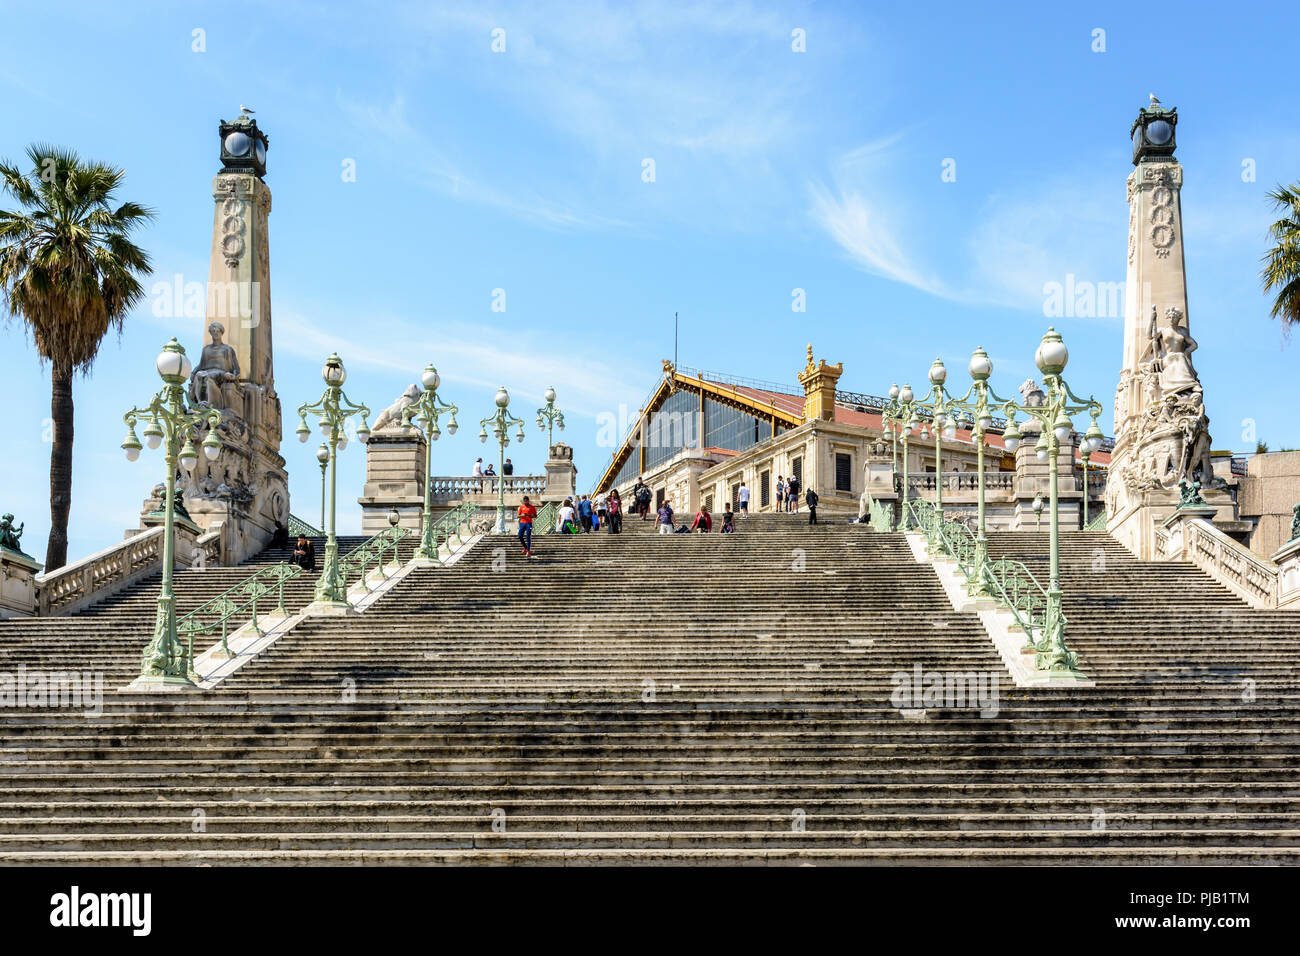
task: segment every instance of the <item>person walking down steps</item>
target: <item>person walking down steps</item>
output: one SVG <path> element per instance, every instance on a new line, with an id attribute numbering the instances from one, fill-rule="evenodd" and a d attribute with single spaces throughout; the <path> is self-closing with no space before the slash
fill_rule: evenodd
<path id="1" fill-rule="evenodd" d="M 816 512 L 819 497 L 813 489 L 809 488 L 805 494 L 805 503 L 808 509 L 810 517 L 809 524 L 814 525 L 818 524 Z"/>
<path id="2" fill-rule="evenodd" d="M 531 505 L 529 497 L 524 495 L 522 503 L 517 512 L 518 524 L 518 537 L 523 549 L 523 556 L 532 557 L 531 544 L 532 540 L 533 522 L 537 513 L 536 508 Z"/>
<path id="3" fill-rule="evenodd" d="M 673 516 L 673 511 L 666 499 L 658 510 L 656 521 L 658 533 L 663 534 L 669 534 L 674 533 Z"/>

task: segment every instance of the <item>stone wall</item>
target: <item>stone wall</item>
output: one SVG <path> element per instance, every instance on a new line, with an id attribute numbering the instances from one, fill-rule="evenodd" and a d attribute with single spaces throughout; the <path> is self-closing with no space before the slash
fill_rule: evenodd
<path id="1" fill-rule="evenodd" d="M 1256 525 L 1249 539 L 1250 549 L 1261 556 L 1270 557 L 1289 539 L 1294 505 L 1300 502 L 1300 450 L 1255 455 L 1249 459 L 1246 476 L 1239 478 L 1237 499 L 1241 518 L 1253 521 Z"/>

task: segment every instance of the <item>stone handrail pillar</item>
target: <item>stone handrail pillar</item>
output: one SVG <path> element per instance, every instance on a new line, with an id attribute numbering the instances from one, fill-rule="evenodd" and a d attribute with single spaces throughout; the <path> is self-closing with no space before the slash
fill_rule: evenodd
<path id="1" fill-rule="evenodd" d="M 1300 538 L 1293 538 L 1272 555 L 1271 560 L 1279 567 L 1279 583 L 1278 604 L 1279 608 L 1289 608 L 1300 609 Z"/>

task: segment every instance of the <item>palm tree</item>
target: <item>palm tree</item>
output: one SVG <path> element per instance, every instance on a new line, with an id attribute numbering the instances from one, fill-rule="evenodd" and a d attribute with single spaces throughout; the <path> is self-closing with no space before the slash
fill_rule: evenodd
<path id="1" fill-rule="evenodd" d="M 1278 289 L 1270 315 L 1282 322 L 1284 331 L 1289 332 L 1292 327 L 1300 323 L 1300 183 L 1287 187 L 1280 186 L 1267 195 L 1273 201 L 1275 209 L 1283 213 L 1283 217 L 1269 227 L 1269 236 L 1276 244 L 1263 259 L 1265 265 L 1261 273 L 1265 293 Z"/>
<path id="2" fill-rule="evenodd" d="M 128 239 L 132 231 L 154 217 L 152 211 L 130 201 L 113 208 L 113 191 L 123 182 L 125 171 L 99 162 L 82 161 L 75 152 L 37 144 L 26 150 L 33 169 L 27 175 L 8 162 L 0 163 L 0 187 L 18 203 L 16 211 L 0 210 L 0 283 L 10 319 L 19 318 L 31 335 L 43 365 L 48 360 L 52 368 L 51 414 L 53 426 L 50 474 L 51 525 L 44 570 L 52 571 L 66 564 L 68 519 L 71 501 L 74 408 L 72 394 L 73 372 L 88 373 L 110 326 L 121 332 L 126 312 L 145 294 L 140 278 L 150 272 L 149 256 Z"/>

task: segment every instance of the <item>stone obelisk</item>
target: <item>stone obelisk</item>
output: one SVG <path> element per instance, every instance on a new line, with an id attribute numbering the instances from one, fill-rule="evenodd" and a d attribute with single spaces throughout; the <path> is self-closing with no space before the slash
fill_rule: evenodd
<path id="1" fill-rule="evenodd" d="M 219 125 L 221 169 L 213 181 L 214 215 L 202 353 L 195 357 L 190 389 L 191 402 L 221 408 L 223 452 L 214 463 L 202 459 L 192 474 L 184 477 L 185 506 L 196 523 L 206 530 L 222 523 L 227 561 L 237 561 L 260 550 L 271 539 L 277 524 L 288 524 L 289 504 L 286 468 L 279 451 L 282 431 L 281 406 L 274 387 L 268 225 L 272 194 L 264 181 L 269 140 L 249 111 L 241 107 L 239 118 Z"/>
<path id="2" fill-rule="evenodd" d="M 1193 483 L 1200 482 L 1200 494 L 1219 520 L 1235 519 L 1235 503 L 1213 474 L 1210 456 L 1210 436 L 1202 388 L 1190 358 L 1197 346 L 1189 328 L 1180 195 L 1184 170 L 1174 157 L 1177 109 L 1164 109 L 1153 96 L 1151 107 L 1141 109 L 1131 128 L 1133 169 L 1126 182 L 1130 209 L 1123 356 L 1115 403 L 1115 444 L 1107 484 L 1107 529 L 1142 558 L 1153 558 L 1155 528 L 1179 506 L 1183 490 L 1195 491 Z"/>

